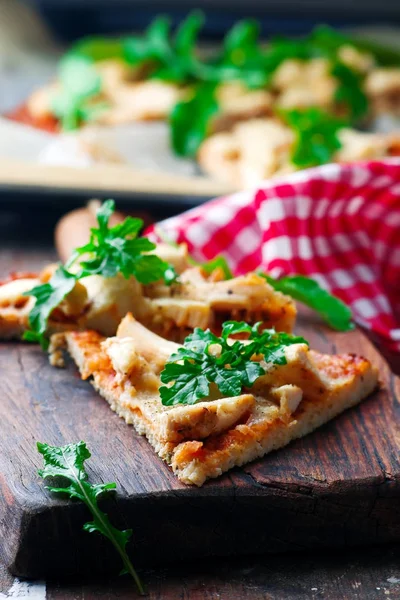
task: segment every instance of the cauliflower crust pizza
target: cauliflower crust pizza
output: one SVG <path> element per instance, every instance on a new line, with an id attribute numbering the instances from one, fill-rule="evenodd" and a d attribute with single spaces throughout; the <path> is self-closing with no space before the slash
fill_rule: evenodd
<path id="1" fill-rule="evenodd" d="M 160 457 L 167 462 L 182 482 L 201 486 L 208 479 L 217 477 L 235 466 L 241 466 L 309 433 L 347 409 L 357 404 L 374 391 L 378 384 L 378 372 L 367 359 L 351 354 L 329 356 L 310 350 L 306 342 L 293 343 L 284 348 L 283 359 L 274 364 L 261 355 L 252 357 L 252 362 L 260 365 L 261 375 L 254 379 L 251 387 L 244 386 L 238 395 L 227 397 L 212 383 L 207 398 L 192 404 L 165 404 L 161 399 L 163 371 L 171 357 L 184 348 L 151 332 L 128 314 L 122 321 L 115 337 L 105 338 L 95 331 L 68 332 L 62 339 L 76 363 L 83 379 L 90 379 L 94 387 L 108 402 L 113 410 L 140 434 L 145 435 Z M 252 342 L 240 341 L 243 346 Z M 210 347 L 211 355 L 216 350 Z"/>
<path id="2" fill-rule="evenodd" d="M 344 332 L 352 328 L 350 309 L 312 280 L 299 275 L 277 280 L 266 274 L 251 273 L 234 277 L 222 255 L 200 265 L 189 256 L 186 246 L 156 245 L 146 238 L 136 237 L 144 222 L 128 216 L 123 222 L 108 226 L 115 204 L 109 199 L 96 212 L 98 227 L 90 229 L 89 243 L 75 249 L 65 265 L 49 265 L 39 274 L 14 274 L 0 285 L 0 339 L 20 338 L 37 343 L 49 351 L 52 366 L 63 366 L 65 347 L 77 364 L 83 379 L 89 379 L 115 412 L 147 438 L 161 458 L 167 462 L 182 482 L 199 486 L 236 466 L 242 465 L 307 434 L 372 393 L 378 384 L 378 373 L 368 360 L 352 354 L 329 356 L 311 350 L 306 339 L 292 334 L 296 313 L 293 299 L 281 292 L 288 291 L 319 311 L 331 325 Z"/>

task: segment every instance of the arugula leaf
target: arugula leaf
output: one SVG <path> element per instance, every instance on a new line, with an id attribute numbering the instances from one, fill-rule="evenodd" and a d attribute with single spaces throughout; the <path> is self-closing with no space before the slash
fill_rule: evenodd
<path id="1" fill-rule="evenodd" d="M 259 273 L 260 276 L 264 277 L 273 288 L 292 297 L 313 309 L 320 314 L 323 319 L 333 328 L 340 331 L 348 331 L 354 329 L 354 325 L 351 320 L 352 316 L 351 310 L 344 302 L 321 287 L 315 280 L 301 275 L 287 276 L 277 280 L 264 273 Z"/>
<path id="2" fill-rule="evenodd" d="M 308 42 L 318 48 L 320 53 L 331 54 L 336 53 L 343 45 L 350 45 L 354 46 L 353 42 L 350 37 L 346 36 L 341 32 L 326 25 L 320 25 L 315 27 L 308 37 Z"/>
<path id="3" fill-rule="evenodd" d="M 333 64 L 331 74 L 337 78 L 339 85 L 335 93 L 335 99 L 339 105 L 344 105 L 349 112 L 350 119 L 353 121 L 358 121 L 365 115 L 368 109 L 368 99 L 363 90 L 363 76 L 352 69 L 337 59 Z"/>
<path id="4" fill-rule="evenodd" d="M 132 65 L 145 65 L 149 69 L 149 77 L 182 83 L 192 81 L 199 62 L 196 56 L 196 44 L 198 35 L 204 20 L 203 14 L 199 11 L 193 11 L 181 24 L 174 37 L 171 33 L 170 19 L 163 16 L 157 17 L 150 25 L 142 36 L 130 36 L 123 41 L 124 55 L 127 62 Z"/>
<path id="5" fill-rule="evenodd" d="M 218 268 L 222 270 L 224 274 L 225 280 L 232 279 L 234 275 L 231 270 L 225 257 L 221 255 L 215 256 L 215 258 L 203 263 L 199 264 L 206 273 L 211 274 L 214 270 Z"/>
<path id="6" fill-rule="evenodd" d="M 278 332 L 272 329 L 259 332 L 260 323 L 251 326 L 243 322 L 228 321 L 223 324 L 221 337 L 218 337 L 209 330 L 204 331 L 197 327 L 185 340 L 183 346 L 170 356 L 160 377 L 162 383 L 173 385 L 159 387 L 161 400 L 164 405 L 193 404 L 200 400 L 206 400 L 214 393 L 210 389 L 210 383 L 214 385 L 223 396 L 235 396 L 240 394 L 244 388 L 250 388 L 258 378 L 265 373 L 265 369 L 256 358 L 262 356 L 267 363 L 286 365 L 285 347 L 296 343 L 307 343 L 304 338 Z M 236 334 L 248 334 L 249 341 L 245 343 L 241 340 L 227 339 Z"/>
<path id="7" fill-rule="evenodd" d="M 163 16 L 159 16 L 151 23 L 142 36 L 130 36 L 123 40 L 123 47 L 124 57 L 127 62 L 132 65 L 153 61 L 163 61 L 163 52 L 170 53 L 170 48 L 168 39 L 170 26 L 169 19 Z"/>
<path id="8" fill-rule="evenodd" d="M 252 19 L 247 19 L 237 22 L 226 35 L 223 41 L 222 51 L 222 55 L 216 62 L 215 74 L 214 77 L 219 80 L 237 80 L 241 81 L 251 89 L 263 87 L 269 82 L 270 76 L 270 70 L 267 63 L 268 53 L 264 51 L 259 42 L 260 28 L 258 22 Z"/>
<path id="9" fill-rule="evenodd" d="M 52 105 L 54 113 L 61 122 L 63 130 L 73 130 L 79 127 L 82 122 L 90 121 L 98 116 L 99 111 L 103 111 L 107 108 L 107 104 L 103 102 L 94 102 L 101 89 L 101 79 L 91 61 L 83 56 L 72 54 L 66 54 L 60 63 L 59 70 L 59 80 L 61 88 L 58 94 L 57 93 L 53 99 Z"/>
<path id="10" fill-rule="evenodd" d="M 99 36 L 91 36 L 82 39 L 75 43 L 68 52 L 68 55 L 77 55 L 82 56 L 92 61 L 98 61 L 110 59 L 122 59 L 123 55 L 122 38 L 111 38 Z"/>
<path id="11" fill-rule="evenodd" d="M 184 57 L 190 57 L 194 52 L 199 32 L 204 23 L 204 15 L 199 9 L 191 12 L 185 20 L 180 25 L 175 35 L 175 41 L 174 43 L 177 54 Z"/>
<path id="12" fill-rule="evenodd" d="M 108 278 L 113 277 L 120 273 L 127 279 L 134 275 L 139 282 L 147 284 L 163 278 L 168 285 L 177 279 L 177 275 L 173 267 L 154 254 L 145 254 L 155 249 L 156 245 L 146 238 L 136 238 L 143 225 L 143 220 L 135 218 L 128 217 L 121 223 L 109 228 L 109 220 L 115 208 L 115 202 L 107 199 L 97 211 L 98 228 L 91 228 L 91 233 L 89 243 L 76 249 L 66 267 L 70 267 L 81 255 L 88 255 L 88 259 L 80 261 L 81 271 L 79 278 L 97 274 Z"/>
<path id="13" fill-rule="evenodd" d="M 35 297 L 36 301 L 29 315 L 29 328 L 23 335 L 23 339 L 33 342 L 39 342 L 42 348 L 46 350 L 48 346 L 48 341 L 45 336 L 48 320 L 52 312 L 73 289 L 77 280 L 77 276 L 68 272 L 61 264 L 47 283 L 40 284 L 22 295 Z"/>
<path id="14" fill-rule="evenodd" d="M 50 485 L 45 488 L 52 492 L 66 494 L 71 498 L 76 498 L 85 503 L 93 516 L 93 520 L 84 524 L 83 529 L 88 532 L 98 532 L 108 539 L 121 557 L 124 567 L 121 574 L 129 574 L 134 578 L 139 594 L 144 595 L 145 591 L 142 583 L 130 560 L 126 550 L 126 546 L 132 535 L 132 529 L 120 530 L 114 527 L 110 521 L 108 515 L 98 507 L 98 496 L 116 489 L 116 483 L 96 484 L 89 483 L 84 463 L 91 455 L 84 441 L 74 444 L 70 444 L 59 447 L 37 442 L 37 450 L 44 458 L 44 468 L 37 472 L 44 479 L 62 478 L 66 483 L 58 487 Z"/>
<path id="15" fill-rule="evenodd" d="M 76 249 L 65 267 L 60 265 L 49 281 L 34 288 L 23 295 L 36 297 L 36 301 L 29 315 L 29 328 L 23 335 L 23 339 L 33 342 L 39 342 L 44 350 L 48 348 L 48 341 L 45 336 L 49 318 L 52 312 L 72 290 L 76 282 L 85 277 L 97 274 L 107 278 L 113 277 L 120 273 L 127 279 L 134 275 L 139 282 L 146 284 L 163 279 L 167 285 L 178 282 L 178 276 L 173 266 L 163 260 L 154 254 L 147 254 L 157 246 L 146 238 L 136 238 L 142 228 L 143 220 L 127 217 L 123 222 L 112 227 L 108 226 L 109 220 L 115 208 L 114 200 L 107 200 L 97 211 L 98 228 L 92 228 L 89 243 Z M 80 270 L 76 273 L 71 273 L 68 269 L 79 260 Z"/>
<path id="16" fill-rule="evenodd" d="M 204 14 L 200 11 L 193 11 L 189 15 L 181 24 L 178 28 L 175 35 L 174 40 L 171 44 L 171 48 L 168 54 L 164 52 L 164 58 L 165 64 L 153 74 L 153 77 L 170 81 L 175 81 L 183 83 L 193 81 L 201 71 L 203 63 L 197 58 L 196 46 L 197 38 L 204 21 Z"/>
<path id="17" fill-rule="evenodd" d="M 292 157 L 293 164 L 303 168 L 323 164 L 329 162 L 337 150 L 341 148 L 341 143 L 338 136 L 338 132 L 347 125 L 345 122 L 315 107 L 313 107 L 303 110 L 295 109 L 281 112 L 282 116 L 287 123 L 294 131 L 296 136 L 296 140 Z"/>
<path id="18" fill-rule="evenodd" d="M 170 115 L 170 133 L 172 146 L 175 152 L 179 155 L 191 157 L 195 156 L 202 142 L 209 132 L 209 126 L 211 118 L 218 110 L 218 103 L 215 96 L 215 84 L 211 83 L 204 83 L 198 85 L 195 89 L 192 96 L 189 100 L 180 102 L 176 104 Z"/>

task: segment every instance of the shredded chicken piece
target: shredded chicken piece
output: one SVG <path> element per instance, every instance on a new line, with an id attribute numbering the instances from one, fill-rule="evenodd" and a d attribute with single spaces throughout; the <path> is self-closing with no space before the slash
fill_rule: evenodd
<path id="1" fill-rule="evenodd" d="M 344 129 L 339 132 L 339 139 L 342 144 L 342 148 L 336 153 L 335 158 L 338 162 L 349 162 L 359 160 L 364 160 L 378 158 L 387 156 L 391 153 L 390 149 L 394 141 L 394 136 L 383 135 L 371 133 L 362 132 L 350 129 Z"/>
<path id="2" fill-rule="evenodd" d="M 221 180 L 228 181 L 245 188 L 257 185 L 261 181 L 274 175 L 295 170 L 290 161 L 291 152 L 294 141 L 294 135 L 291 129 L 275 119 L 253 119 L 236 125 L 231 134 L 217 134 L 209 138 L 202 144 L 198 156 L 199 163 L 206 172 Z"/>
<path id="3" fill-rule="evenodd" d="M 367 77 L 365 81 L 365 90 L 373 105 L 374 112 L 377 114 L 388 113 L 400 116 L 400 68 L 376 68 Z"/>
<path id="4" fill-rule="evenodd" d="M 213 135 L 203 142 L 198 153 L 198 160 L 203 170 L 217 179 L 237 186 L 241 188 L 249 188 L 259 185 L 262 180 L 283 175 L 295 171 L 296 167 L 291 161 L 295 135 L 291 129 L 276 119 L 256 119 L 237 124 L 232 131 Z M 341 130 L 338 135 L 343 147 L 334 154 L 333 160 L 340 162 L 349 162 L 358 160 L 396 155 L 400 154 L 400 133 L 387 134 L 369 133 L 346 128 Z"/>
<path id="5" fill-rule="evenodd" d="M 353 46 L 349 45 L 343 45 L 338 52 L 338 56 L 341 61 L 349 67 L 358 71 L 363 74 L 365 74 L 372 70 L 376 64 L 373 55 L 367 52 L 363 52 L 359 50 Z"/>
<path id="6" fill-rule="evenodd" d="M 134 121 L 140 121 L 166 119 L 175 105 L 184 96 L 184 90 L 178 86 L 172 83 L 154 80 L 139 82 L 123 83 L 113 90 L 113 103 L 109 109 L 99 114 L 98 122 L 105 124 L 116 124 Z"/>
<path id="7" fill-rule="evenodd" d="M 235 81 L 221 84 L 217 89 L 216 96 L 219 108 L 218 114 L 212 119 L 211 132 L 219 132 L 231 129 L 237 122 L 260 117 L 270 116 L 273 110 L 274 100 L 273 94 L 266 90 L 250 90 L 241 82 Z"/>
<path id="8" fill-rule="evenodd" d="M 332 108 L 334 104 L 334 97 L 337 86 L 337 82 L 334 77 L 330 74 L 330 61 L 320 58 L 309 61 L 303 61 L 295 59 L 283 61 L 274 74 L 273 81 L 273 85 L 279 94 L 276 100 L 276 105 L 285 109 L 298 108 L 303 108 L 311 106 L 317 106 L 325 108 Z"/>

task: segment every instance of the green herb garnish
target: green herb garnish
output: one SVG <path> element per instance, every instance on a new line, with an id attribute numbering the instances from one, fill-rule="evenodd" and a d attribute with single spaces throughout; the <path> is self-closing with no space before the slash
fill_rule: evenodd
<path id="1" fill-rule="evenodd" d="M 203 141 L 210 132 L 209 128 L 211 119 L 218 111 L 218 104 L 215 95 L 215 85 L 208 83 L 198 85 L 194 91 L 193 95 L 189 100 L 180 102 L 174 107 L 170 116 L 171 140 L 174 151 L 179 155 L 194 157 Z"/>
<path id="2" fill-rule="evenodd" d="M 60 61 L 59 73 L 60 91 L 54 96 L 52 104 L 55 116 L 59 119 L 64 130 L 73 130 L 78 128 L 82 122 L 87 122 L 94 119 L 107 108 L 107 103 L 96 99 L 101 90 L 101 79 L 91 61 L 83 56 L 68 54 Z"/>
<path id="3" fill-rule="evenodd" d="M 40 344 L 43 349 L 47 349 L 48 345 L 48 341 L 45 336 L 49 317 L 52 312 L 73 289 L 77 280 L 77 275 L 68 272 L 61 264 L 54 273 L 48 282 L 35 287 L 28 292 L 24 293 L 25 296 L 32 296 L 37 299 L 29 315 L 29 329 L 23 333 L 23 339 L 28 341 L 41 343 Z"/>
<path id="4" fill-rule="evenodd" d="M 315 107 L 303 110 L 298 110 L 282 111 L 282 117 L 293 130 L 296 136 L 296 140 L 292 157 L 292 162 L 297 166 L 303 168 L 324 164 L 330 161 L 337 150 L 341 149 L 341 143 L 338 136 L 339 131 L 346 126 L 345 122 Z"/>
<path id="5" fill-rule="evenodd" d="M 91 228 L 90 240 L 88 244 L 76 249 L 66 267 L 70 267 L 79 257 L 88 255 L 88 259 L 80 261 L 81 271 L 78 278 L 94 275 L 101 275 L 107 278 L 113 277 L 120 273 L 127 279 L 133 275 L 140 283 L 147 284 L 163 278 L 169 284 L 177 279 L 177 275 L 174 269 L 167 263 L 154 254 L 147 254 L 156 248 L 155 244 L 146 238 L 136 237 L 143 226 L 143 221 L 137 218 L 127 217 L 123 222 L 112 227 L 108 225 L 111 216 L 115 209 L 115 204 L 113 200 L 107 200 L 97 211 L 98 228 Z"/>
<path id="6" fill-rule="evenodd" d="M 198 263 L 201 267 L 207 274 L 211 274 L 215 269 L 221 269 L 224 275 L 224 279 L 227 280 L 232 279 L 234 276 L 231 270 L 225 257 L 219 255 L 215 257 L 215 258 L 203 263 Z"/>
<path id="7" fill-rule="evenodd" d="M 92 61 L 97 61 L 113 59 L 123 59 L 124 56 L 123 51 L 122 38 L 112 38 L 97 36 L 90 36 L 77 41 L 71 48 L 68 53 L 69 56 L 73 55 L 83 57 Z"/>
<path id="8" fill-rule="evenodd" d="M 204 21 L 204 15 L 199 11 L 193 11 L 181 24 L 173 37 L 171 30 L 170 19 L 163 16 L 157 17 L 149 26 L 142 36 L 128 36 L 123 42 L 124 54 L 127 63 L 133 66 L 145 66 L 149 77 L 182 83 L 194 80 L 199 61 L 196 56 L 196 45 L 199 32 Z"/>
<path id="9" fill-rule="evenodd" d="M 251 326 L 243 322 L 228 321 L 223 324 L 221 337 L 216 336 L 209 330 L 204 331 L 197 327 L 185 340 L 184 344 L 169 358 L 161 375 L 161 382 L 165 384 L 173 383 L 171 386 L 161 386 L 159 391 L 163 405 L 193 404 L 200 400 L 206 400 L 210 395 L 210 384 L 214 384 L 223 396 L 235 396 L 241 394 L 243 388 L 250 388 L 258 378 L 265 373 L 265 369 L 255 357 L 262 357 L 265 362 L 281 365 L 286 364 L 285 348 L 290 345 L 300 343 L 307 343 L 304 338 L 283 333 L 270 329 L 259 332 L 260 323 Z M 229 337 L 238 334 L 248 334 L 249 342 L 227 340 Z"/>
<path id="10" fill-rule="evenodd" d="M 89 533 L 98 532 L 110 541 L 120 556 L 124 566 L 120 574 L 130 574 L 135 581 L 138 591 L 141 595 L 145 594 L 144 587 L 127 554 L 126 547 L 132 535 L 132 529 L 120 530 L 114 527 L 110 521 L 108 515 L 99 508 L 98 499 L 100 495 L 116 489 L 116 483 L 96 484 L 89 483 L 84 463 L 91 455 L 84 441 L 74 444 L 70 444 L 59 447 L 37 442 L 37 448 L 44 460 L 44 468 L 38 471 L 39 475 L 44 479 L 62 478 L 66 483 L 60 487 L 50 485 L 45 487 L 51 492 L 65 494 L 70 498 L 75 498 L 84 502 L 92 514 L 93 520 L 84 524 L 83 529 Z"/>
<path id="11" fill-rule="evenodd" d="M 334 60 L 331 73 L 338 81 L 339 85 L 335 93 L 335 99 L 339 106 L 343 106 L 348 109 L 350 122 L 354 121 L 357 122 L 367 113 L 368 107 L 368 100 L 366 95 L 363 90 L 363 76 L 352 69 L 339 60 Z"/>
<path id="12" fill-rule="evenodd" d="M 64 268 L 61 264 L 48 282 L 35 287 L 23 295 L 36 297 L 36 302 L 29 315 L 29 328 L 23 335 L 23 339 L 34 342 L 39 342 L 44 350 L 48 348 L 48 341 L 45 336 L 49 318 L 52 312 L 74 287 L 77 281 L 92 275 L 100 275 L 106 278 L 111 278 L 120 273 L 127 279 L 133 276 L 141 283 L 148 284 L 163 279 L 167 285 L 176 282 L 178 277 L 174 267 L 154 254 L 147 254 L 155 249 L 156 245 L 146 238 L 136 238 L 143 225 L 143 220 L 128 217 L 121 223 L 112 227 L 108 225 L 110 218 L 115 209 L 115 202 L 107 199 L 97 211 L 98 228 L 92 228 L 89 243 L 76 249 Z M 79 268 L 76 273 L 71 273 L 68 269 L 78 262 Z"/>
<path id="13" fill-rule="evenodd" d="M 301 275 L 287 276 L 277 280 L 264 273 L 259 273 L 259 275 L 265 278 L 274 289 L 290 296 L 313 309 L 334 329 L 341 331 L 348 331 L 354 329 L 351 310 L 344 302 L 321 287 L 315 280 Z"/>
<path id="14" fill-rule="evenodd" d="M 262 45 L 259 38 L 259 24 L 251 19 L 238 22 L 227 33 L 218 52 L 203 54 L 198 51 L 198 38 L 205 18 L 202 12 L 193 10 L 174 32 L 168 17 L 158 16 L 141 35 L 132 35 L 115 39 L 96 37 L 86 38 L 76 43 L 61 61 L 60 70 L 61 92 L 55 97 L 53 106 L 55 115 L 60 119 L 63 129 L 76 129 L 82 123 L 95 119 L 106 106 L 98 96 L 101 90 L 101 79 L 94 64 L 96 60 L 119 59 L 136 69 L 146 79 L 159 79 L 193 87 L 193 93 L 200 96 L 198 102 L 194 99 L 179 103 L 171 119 L 173 146 L 179 154 L 193 157 L 200 142 L 210 130 L 210 121 L 217 109 L 214 96 L 209 92 L 225 82 L 240 81 L 250 89 L 268 88 L 276 70 L 284 61 L 292 59 L 306 61 L 318 58 L 325 58 L 330 66 L 330 72 L 339 84 L 334 99 L 345 114 L 349 123 L 359 122 L 368 110 L 367 98 L 363 91 L 363 80 L 365 75 L 350 67 L 341 60 L 340 51 L 343 46 L 350 46 L 361 52 L 370 52 L 381 65 L 398 65 L 400 53 L 394 49 L 382 47 L 367 40 L 351 38 L 327 26 L 320 26 L 303 39 L 291 39 L 281 36 L 272 39 L 267 47 Z M 188 125 L 191 131 L 185 136 Z"/>
<path id="15" fill-rule="evenodd" d="M 260 27 L 256 20 L 250 19 L 238 21 L 226 35 L 223 41 L 221 56 L 216 58 L 210 67 L 210 78 L 219 83 L 226 81 L 241 81 L 250 89 L 263 88 L 269 83 L 272 71 L 268 62 L 268 52 L 261 45 L 259 40 L 260 32 Z"/>

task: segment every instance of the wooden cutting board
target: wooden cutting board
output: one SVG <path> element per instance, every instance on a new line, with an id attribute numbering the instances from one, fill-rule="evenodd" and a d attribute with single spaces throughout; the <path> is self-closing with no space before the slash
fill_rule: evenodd
<path id="1" fill-rule="evenodd" d="M 380 368 L 382 388 L 360 406 L 350 410 L 316 432 L 264 458 L 207 483 L 201 489 L 184 486 L 155 454 L 149 444 L 113 413 L 88 383 L 80 380 L 73 364 L 62 370 L 52 368 L 39 348 L 25 344 L 11 343 L 1 345 L 0 416 L 1 453 L 0 458 L 0 531 L 6 563 L 15 575 L 30 577 L 116 572 L 120 564 L 112 549 L 100 536 L 84 533 L 81 526 L 88 517 L 86 508 L 79 503 L 51 496 L 36 473 L 42 462 L 34 446 L 37 440 L 58 445 L 85 439 L 93 455 L 88 464 L 91 480 L 96 481 L 116 481 L 118 495 L 103 502 L 115 525 L 133 528 L 132 556 L 137 563 L 153 564 L 192 559 L 204 556 L 276 552 L 377 543 L 400 539 L 399 381 L 393 376 L 379 354 L 359 331 L 348 334 L 333 333 L 316 322 L 302 320 L 296 330 L 309 340 L 312 347 L 325 352 L 357 352 L 374 361 Z"/>

